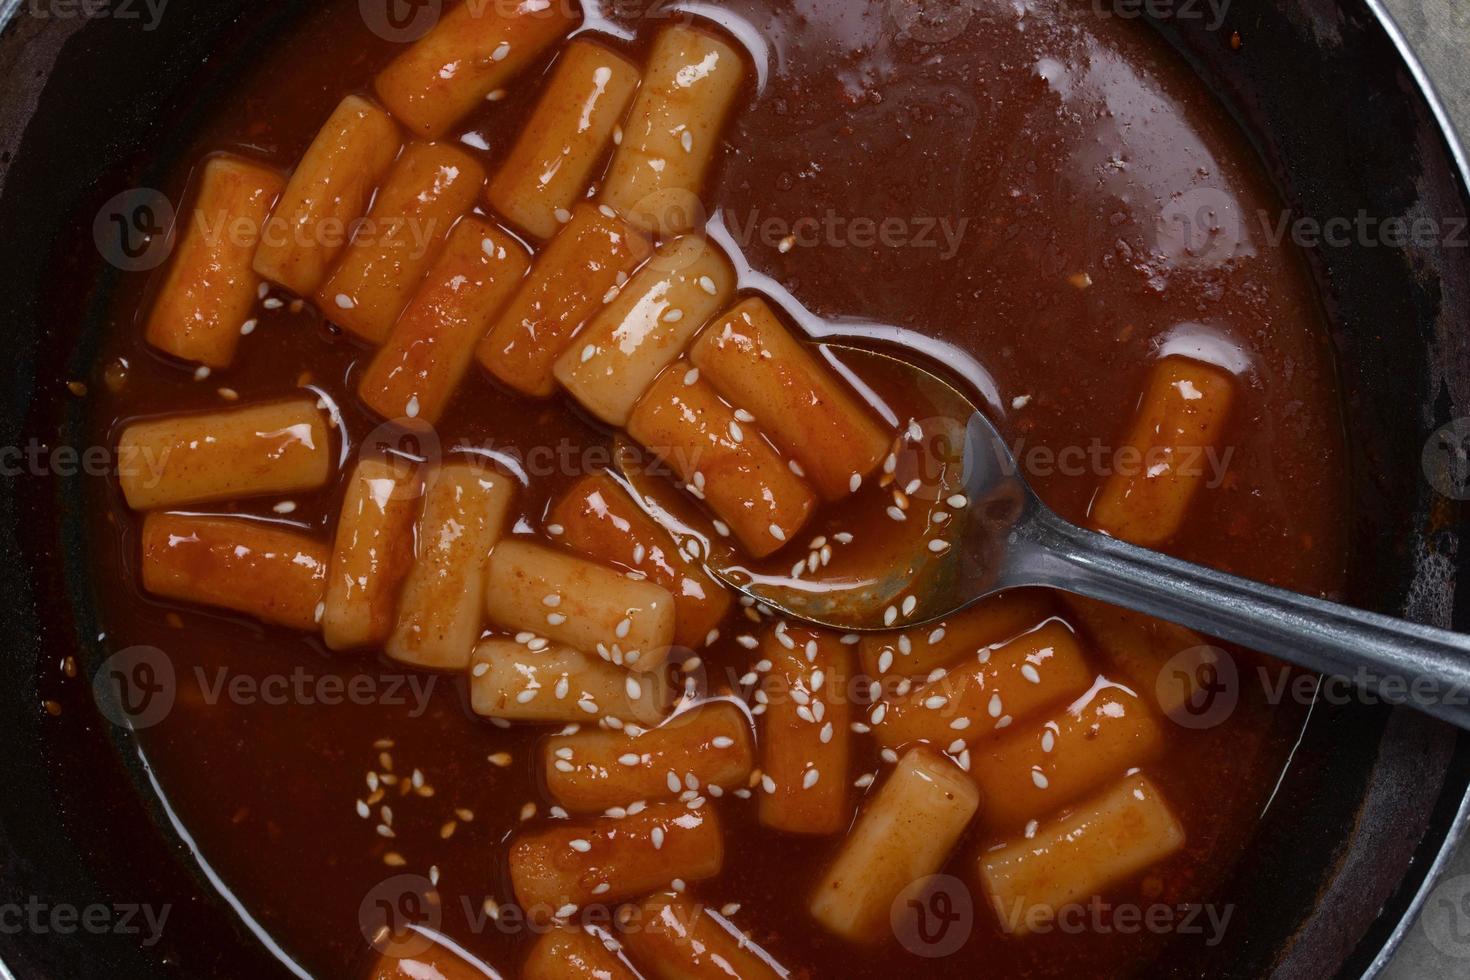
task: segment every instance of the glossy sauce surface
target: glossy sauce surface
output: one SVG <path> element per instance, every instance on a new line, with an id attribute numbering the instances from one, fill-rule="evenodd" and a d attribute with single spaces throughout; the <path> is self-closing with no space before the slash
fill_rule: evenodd
<path id="1" fill-rule="evenodd" d="M 736 111 L 710 192 L 712 238 L 733 251 L 742 284 L 810 312 L 797 318 L 812 332 L 868 332 L 936 359 L 975 384 L 1040 495 L 1065 516 L 1083 522 L 1103 477 L 1085 448 L 1121 440 L 1151 364 L 1167 353 L 1185 353 L 1226 367 L 1239 383 L 1222 482 L 1201 495 L 1171 553 L 1316 593 L 1337 588 L 1344 562 L 1340 421 L 1320 310 L 1294 254 L 1254 239 L 1253 224 L 1198 219 L 1201 213 L 1279 208 L 1240 135 L 1186 67 L 1136 22 L 1096 16 L 1090 5 L 975 4 L 962 30 L 903 28 L 902 5 L 799 0 L 769 5 L 736 1 L 720 8 L 754 38 L 765 76 Z M 438 877 L 439 929 L 505 975 L 513 975 L 535 936 L 486 919 L 485 900 L 511 901 L 504 854 L 533 803 L 532 827 L 549 819 L 533 758 L 547 730 L 493 727 L 470 712 L 462 678 L 409 671 L 367 654 L 329 654 L 319 640 L 195 608 L 173 608 L 143 595 L 136 572 L 140 522 L 112 488 L 93 513 L 98 589 L 110 645 L 154 644 L 168 653 L 180 681 L 172 715 L 139 737 L 169 801 L 207 859 L 257 922 L 306 970 L 332 977 L 360 969 L 367 950 L 358 911 L 385 879 L 401 873 Z M 920 968 L 941 976 L 1101 976 L 1145 968 L 1167 936 L 1082 934 L 1007 938 L 976 889 L 974 931 L 959 953 L 921 961 L 895 944 L 865 950 L 828 936 L 808 920 L 806 899 L 841 840 L 784 836 L 758 827 L 754 803 L 724 802 L 725 871 L 690 891 L 713 906 L 740 903 L 734 921 L 797 976 L 885 977 Z M 151 280 L 129 276 L 102 364 L 128 364 L 119 390 L 95 384 L 91 408 L 98 439 L 111 445 L 124 419 L 222 406 L 221 386 L 248 402 L 288 396 L 308 386 L 337 405 L 352 446 L 383 437 L 353 393 L 370 353 L 305 307 L 265 309 L 232 368 L 201 380 L 150 353 L 140 336 Z M 1229 723 L 1203 732 L 1170 727 L 1165 757 L 1147 769 L 1188 830 L 1188 847 L 1111 901 L 1207 902 L 1244 845 L 1282 767 L 1301 719 L 1248 684 Z M 242 77 L 163 188 L 177 202 L 203 155 L 225 149 L 289 169 L 343 94 L 362 90 L 397 49 L 368 31 L 353 4 L 335 3 L 312 15 Z M 473 367 L 437 428 L 443 448 L 511 460 L 528 476 L 510 524 L 529 531 L 576 480 L 610 462 L 611 434 L 561 399 L 526 401 Z M 535 72 L 455 130 L 493 174 L 538 91 Z M 328 541 L 344 488 L 291 496 L 287 514 L 273 497 L 218 509 L 301 526 Z M 356 813 L 372 773 L 393 775 L 391 839 Z M 754 658 L 737 644 L 738 617 L 703 656 L 712 676 L 739 676 Z M 975 853 L 992 840 L 972 829 L 945 870 L 973 883 Z M 860 741 L 853 773 L 885 770 L 874 743 Z M 620 45 L 636 58 L 659 19 L 623 21 L 641 40 Z M 841 506 L 810 532 L 848 526 Z"/>

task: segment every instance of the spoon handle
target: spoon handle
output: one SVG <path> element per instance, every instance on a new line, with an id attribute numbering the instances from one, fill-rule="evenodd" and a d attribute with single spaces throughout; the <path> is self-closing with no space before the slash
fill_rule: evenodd
<path id="1" fill-rule="evenodd" d="M 1470 636 L 1361 610 L 1277 588 L 1170 557 L 1070 524 L 1043 507 L 1014 530 L 1026 545 L 1016 554 L 1015 577 L 1069 591 L 1162 618 L 1317 672 L 1345 677 L 1390 703 L 1406 703 L 1461 728 L 1470 729 Z"/>

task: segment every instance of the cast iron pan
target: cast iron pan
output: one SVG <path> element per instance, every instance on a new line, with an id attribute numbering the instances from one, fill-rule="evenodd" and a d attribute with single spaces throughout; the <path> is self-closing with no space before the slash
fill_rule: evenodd
<path id="1" fill-rule="evenodd" d="M 146 776 L 126 736 L 95 713 L 88 680 L 107 645 L 97 635 L 79 519 L 80 478 L 27 477 L 0 482 L 0 615 L 5 683 L 0 684 L 0 957 L 16 977 L 276 976 L 286 971 L 220 895 L 188 848 L 136 786 Z M 4 343 L 0 446 L 76 444 L 81 412 L 62 381 L 86 374 L 114 279 L 92 243 L 92 218 L 112 194 L 139 185 L 175 150 L 243 64 L 310 4 L 207 0 L 172 4 L 151 32 L 138 19 L 37 17 L 28 4 L 0 2 L 0 336 Z M 1420 904 L 1470 812 L 1470 739 L 1400 709 L 1319 704 L 1285 781 L 1226 897 L 1238 910 L 1224 942 L 1213 948 L 1181 935 L 1156 969 L 1179 975 L 1312 977 L 1372 975 L 1382 965 Z M 1151 22 L 1194 66 L 1248 133 L 1291 210 L 1317 219 L 1356 214 L 1457 219 L 1470 213 L 1465 162 L 1396 33 L 1368 0 L 1278 0 L 1231 6 L 1224 31 L 1209 31 L 1203 18 Z M 1470 414 L 1470 248 L 1442 244 L 1425 248 L 1326 248 L 1310 255 L 1331 320 L 1350 433 L 1355 549 L 1349 599 L 1362 606 L 1470 630 L 1470 592 L 1454 588 L 1470 557 L 1458 551 L 1466 510 L 1426 481 L 1420 454 L 1437 427 Z M 37 930 L 9 909 L 170 904 L 164 938 L 146 949 L 137 931 L 69 932 L 46 919 Z M 1222 40 L 1237 28 L 1250 40 L 1252 58 L 1238 58 Z M 56 665 L 70 653 L 83 665 L 79 678 L 64 683 Z M 310 888 L 282 868 L 282 887 Z M 60 705 L 60 718 L 42 709 L 45 698 Z"/>

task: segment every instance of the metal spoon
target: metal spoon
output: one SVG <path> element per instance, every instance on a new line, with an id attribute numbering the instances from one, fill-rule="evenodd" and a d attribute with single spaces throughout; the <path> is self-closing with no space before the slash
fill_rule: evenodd
<path id="1" fill-rule="evenodd" d="M 908 361 L 860 348 L 822 344 L 861 377 L 869 370 L 906 373 L 929 416 L 902 440 L 897 486 L 924 484 L 902 521 L 914 527 L 927 520 L 927 532 L 896 567 L 891 559 L 872 571 L 814 576 L 752 569 L 689 511 L 658 514 L 687 548 L 699 551 L 711 573 L 780 614 L 845 632 L 915 627 L 950 616 L 996 592 L 1026 585 L 1056 588 L 1156 616 L 1320 673 L 1343 676 L 1388 702 L 1406 704 L 1470 730 L 1470 637 L 1298 594 L 1180 560 L 1069 523 L 1045 506 L 1027 486 L 1004 440 L 974 403 L 948 382 Z M 624 471 L 642 497 L 650 481 L 634 466 Z M 924 470 L 913 478 L 904 469 Z"/>

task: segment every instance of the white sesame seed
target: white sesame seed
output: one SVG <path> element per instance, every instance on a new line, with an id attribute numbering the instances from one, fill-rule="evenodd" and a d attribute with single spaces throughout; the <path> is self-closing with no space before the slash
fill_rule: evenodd
<path id="1" fill-rule="evenodd" d="M 940 554 L 949 550 L 951 546 L 948 542 L 941 539 L 931 539 L 927 546 L 929 551 L 936 554 Z"/>
<path id="2" fill-rule="evenodd" d="M 350 309 L 354 308 L 356 304 L 353 298 L 344 293 L 338 293 L 334 298 L 335 305 L 342 309 Z"/>
<path id="3" fill-rule="evenodd" d="M 574 850 L 581 853 L 588 853 L 591 849 L 591 844 L 587 840 L 578 838 L 569 841 L 569 846 Z"/>
<path id="4" fill-rule="evenodd" d="M 884 610 L 883 621 L 885 626 L 890 626 L 894 624 L 898 616 L 898 611 L 895 606 L 891 605 Z"/>
<path id="5" fill-rule="evenodd" d="M 684 314 L 682 310 L 678 309 L 670 309 L 663 314 L 660 319 L 665 323 L 676 323 L 682 320 Z"/>
<path id="6" fill-rule="evenodd" d="M 1025 679 L 1033 684 L 1039 684 L 1041 679 L 1035 666 L 1028 663 L 1021 667 L 1020 672 Z"/>
<path id="7" fill-rule="evenodd" d="M 651 833 L 651 837 L 653 845 L 656 850 L 661 849 L 664 841 L 664 830 L 660 827 L 654 827 Z"/>
<path id="8" fill-rule="evenodd" d="M 688 369 L 683 377 L 683 384 L 686 386 L 692 386 L 698 380 L 699 374 L 699 369 L 696 367 Z"/>
<path id="9" fill-rule="evenodd" d="M 1033 784 L 1039 789 L 1046 789 L 1049 785 L 1049 781 L 1043 772 L 1038 768 L 1033 768 L 1031 774 Z"/>
<path id="10" fill-rule="evenodd" d="M 953 509 L 960 509 L 966 506 L 968 502 L 967 497 L 961 494 L 954 494 L 947 498 L 946 503 Z"/>
<path id="11" fill-rule="evenodd" d="M 803 789 L 810 789 L 818 782 L 820 774 L 818 769 L 814 767 L 809 769 L 804 773 L 802 783 Z"/>
<path id="12" fill-rule="evenodd" d="M 915 609 L 917 604 L 917 599 L 915 595 L 910 595 L 903 600 L 902 609 L 903 616 L 911 616 Z"/>
<path id="13" fill-rule="evenodd" d="M 258 324 L 257 320 L 253 318 L 245 320 L 241 325 L 240 330 L 241 335 L 248 335 L 253 332 Z"/>
<path id="14" fill-rule="evenodd" d="M 786 537 L 785 532 L 776 523 L 772 523 L 768 529 L 772 537 L 779 541 L 785 541 Z"/>
<path id="15" fill-rule="evenodd" d="M 564 624 L 567 618 L 564 614 L 557 612 L 546 615 L 546 622 L 552 626 L 558 626 Z"/>

